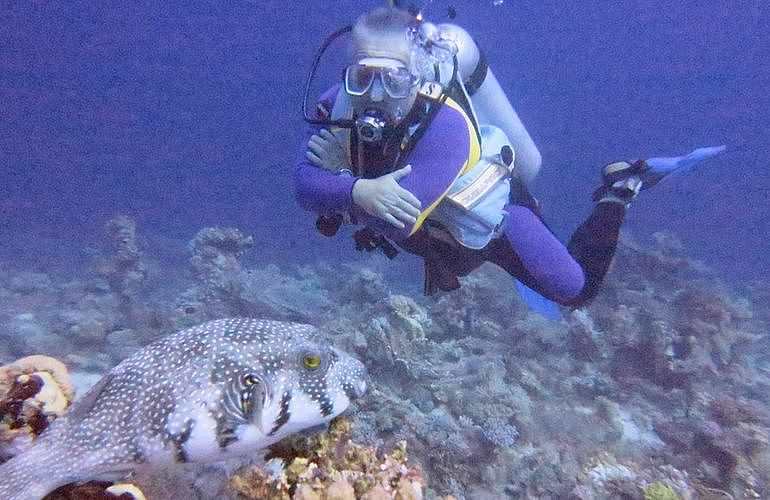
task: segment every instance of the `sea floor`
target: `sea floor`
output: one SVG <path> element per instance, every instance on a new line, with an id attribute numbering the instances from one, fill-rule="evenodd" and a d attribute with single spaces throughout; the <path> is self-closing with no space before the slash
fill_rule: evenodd
<path id="1" fill-rule="evenodd" d="M 381 272 L 385 258 L 373 255 L 368 263 L 321 262 L 300 266 L 261 262 L 253 239 L 235 228 L 205 228 L 188 241 L 143 238 L 131 219 L 119 217 L 108 223 L 103 243 L 90 249 L 77 267 L 57 268 L 55 258 L 32 270 L 10 258 L 0 262 L 0 365 L 29 354 L 49 354 L 65 362 L 80 394 L 118 361 L 160 336 L 214 318 L 245 315 L 307 322 L 318 326 L 329 341 L 363 359 L 373 377 L 369 394 L 350 410 L 355 441 L 387 448 L 405 439 L 411 459 L 420 464 L 428 481 L 428 497 L 451 494 L 458 498 L 654 498 L 655 492 L 675 492 L 682 498 L 770 498 L 770 304 L 770 283 L 729 284 L 703 263 L 692 260 L 673 235 L 658 233 L 652 246 L 642 246 L 625 234 L 603 291 L 588 307 L 574 311 L 562 309 L 563 320 L 553 322 L 527 310 L 518 298 L 511 277 L 491 265 L 462 280 L 462 289 L 428 298 L 413 293 L 421 275 L 387 276 Z M 217 498 L 230 467 L 177 476 L 173 481 L 185 481 L 185 498 Z"/>

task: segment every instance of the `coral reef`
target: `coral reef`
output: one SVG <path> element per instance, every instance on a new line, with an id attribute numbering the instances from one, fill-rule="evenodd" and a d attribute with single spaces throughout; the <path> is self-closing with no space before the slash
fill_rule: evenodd
<path id="1" fill-rule="evenodd" d="M 634 498 L 770 498 L 770 307 L 767 283 L 729 284 L 692 258 L 672 234 L 654 234 L 652 245 L 642 245 L 624 234 L 603 290 L 588 307 L 564 314 L 564 321 L 548 321 L 522 307 L 509 275 L 489 265 L 462 279 L 460 290 L 425 299 L 414 291 L 412 270 L 384 274 L 361 262 L 284 266 L 247 258 L 254 241 L 237 229 L 210 227 L 199 232 L 186 248 L 176 240 L 162 251 L 147 246 L 139 257 L 148 270 L 147 279 L 129 284 L 142 287 L 142 294 L 131 294 L 133 310 L 153 311 L 148 320 L 127 325 L 116 290 L 105 274 L 84 275 L 66 282 L 52 273 L 0 267 L 0 336 L 0 357 L 4 362 L 32 353 L 55 353 L 76 371 L 72 376 L 82 387 L 121 358 L 166 331 L 228 313 L 313 322 L 329 340 L 363 358 L 373 377 L 369 395 L 356 404 L 350 416 L 350 439 L 363 448 L 398 452 L 400 441 L 407 441 L 410 459 L 419 464 L 427 498 L 450 494 L 457 498 Z M 239 488 L 277 488 L 276 477 L 288 478 L 282 494 L 303 498 L 342 498 L 358 492 L 355 482 L 336 473 L 320 474 L 324 466 L 308 447 L 296 446 L 271 462 L 272 472 L 249 467 L 238 474 Z M 227 498 L 223 483 L 236 463 L 225 470 L 199 469 L 137 482 L 150 498 L 179 494 L 192 498 Z M 146 264 L 164 252 L 175 253 L 165 280 L 150 280 L 153 269 Z M 397 482 L 381 488 L 392 496 Z M 192 272 L 184 275 L 186 261 Z"/>
<path id="2" fill-rule="evenodd" d="M 52 421 L 63 414 L 74 397 L 74 391 L 66 367 L 58 360 L 45 356 L 35 355 L 20 359 L 11 364 L 0 367 L 0 461 L 16 455 L 31 445 L 32 441 L 49 426 Z"/>
<path id="3" fill-rule="evenodd" d="M 681 497 L 674 491 L 672 487 L 664 483 L 656 482 L 651 484 L 644 489 L 644 500 L 681 500 Z"/>
<path id="4" fill-rule="evenodd" d="M 98 267 L 98 273 L 106 279 L 110 289 L 116 295 L 121 313 L 131 321 L 135 314 L 134 308 L 137 302 L 137 296 L 147 276 L 147 270 L 137 243 L 136 222 L 128 216 L 120 215 L 108 221 L 105 226 L 105 233 L 111 248 L 112 254 L 109 258 L 102 261 Z"/>
<path id="5" fill-rule="evenodd" d="M 584 500 L 604 498 L 623 498 L 643 500 L 690 500 L 695 498 L 695 490 L 690 486 L 690 482 L 687 474 L 670 466 L 660 466 L 653 468 L 642 467 L 637 463 L 629 461 L 624 463 L 619 462 L 615 456 L 605 453 L 590 459 L 587 466 L 578 475 L 578 484 L 570 493 L 569 497 L 574 500 Z"/>
<path id="6" fill-rule="evenodd" d="M 241 270 L 240 259 L 245 251 L 254 246 L 253 237 L 245 235 L 236 228 L 207 227 L 199 231 L 189 243 L 189 247 L 192 253 L 190 260 L 196 278 L 211 292 L 227 293 L 232 286 L 232 282 L 236 279 Z"/>
<path id="7" fill-rule="evenodd" d="M 134 485 L 130 484 L 113 484 L 108 482 L 98 481 L 92 481 L 87 483 L 76 485 L 70 485 L 59 488 L 45 496 L 43 500 L 147 500 L 142 491 Z"/>
<path id="8" fill-rule="evenodd" d="M 407 465 L 406 442 L 400 442 L 395 449 L 388 453 L 379 453 L 376 449 L 359 445 L 351 441 L 351 423 L 344 418 L 337 418 L 332 422 L 328 431 L 305 440 L 293 439 L 278 444 L 273 447 L 267 457 L 271 460 L 266 468 L 253 467 L 240 471 L 231 478 L 230 483 L 238 499 L 313 500 L 353 500 L 359 498 L 369 500 L 391 499 L 408 500 L 421 500 L 423 496 L 423 480 L 420 468 Z"/>
<path id="9" fill-rule="evenodd" d="M 308 321 L 328 311 L 331 307 L 324 289 L 319 286 L 319 279 L 313 268 L 299 268 L 295 276 L 288 276 L 272 264 L 258 269 L 246 268 L 241 262 L 244 253 L 254 245 L 253 238 L 234 228 L 207 227 L 198 232 L 188 246 L 192 254 L 190 262 L 196 283 L 177 299 L 177 326 L 187 326 L 207 320 L 230 315 L 251 316 L 300 321 Z"/>
<path id="10" fill-rule="evenodd" d="M 198 286 L 186 292 L 181 308 L 188 311 L 205 313 L 202 319 L 226 315 L 231 304 L 238 301 L 241 289 L 240 276 L 242 269 L 240 260 L 246 250 L 254 246 L 253 237 L 244 235 L 238 228 L 207 227 L 200 230 L 188 244 L 191 253 L 190 262 Z M 194 318 L 193 323 L 199 322 Z"/>

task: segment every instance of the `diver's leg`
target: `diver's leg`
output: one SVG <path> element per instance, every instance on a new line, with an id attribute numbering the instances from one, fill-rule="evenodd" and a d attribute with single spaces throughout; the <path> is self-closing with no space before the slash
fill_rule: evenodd
<path id="1" fill-rule="evenodd" d="M 537 215 L 529 208 L 519 205 L 508 205 L 506 209 L 504 228 L 505 238 L 496 239 L 488 249 L 488 259 L 503 268 L 526 285 L 545 297 L 561 304 L 568 305 L 578 298 L 584 286 L 585 280 L 584 272 L 580 265 Z"/>
<path id="2" fill-rule="evenodd" d="M 568 305 L 577 307 L 596 296 L 608 270 L 616 249 L 619 235 L 619 231 L 624 219 L 626 208 L 625 204 L 612 201 L 605 201 L 597 204 L 588 219 L 579 226 L 573 234 L 568 245 L 569 252 L 580 265 L 583 270 L 585 278 L 585 283 L 582 290 Z"/>
<path id="3" fill-rule="evenodd" d="M 618 162 L 607 165 L 602 169 L 603 185 L 594 192 L 594 198 L 598 203 L 587 220 L 577 228 L 566 249 L 530 208 L 514 204 L 508 206 L 504 226 L 505 238 L 497 240 L 489 248 L 488 259 L 502 267 L 529 287 L 547 298 L 568 306 L 579 307 L 597 295 L 616 250 L 620 229 L 628 206 L 643 188 L 654 185 L 670 174 L 691 168 L 702 160 L 710 158 L 722 152 L 724 146 L 697 149 L 687 155 L 679 157 L 653 158 L 632 163 Z"/>
<path id="4" fill-rule="evenodd" d="M 583 268 L 586 280 L 584 288 L 571 305 L 578 306 L 595 297 L 606 274 L 616 249 L 620 230 L 627 208 L 641 190 L 649 188 L 655 185 L 668 175 L 689 170 L 702 161 L 714 157 L 725 150 L 724 146 L 697 148 L 687 155 L 676 157 L 659 157 L 633 162 L 616 162 L 605 166 L 602 171 L 603 185 L 594 192 L 594 198 L 598 203 L 589 218 L 575 231 L 568 245 L 569 252 Z"/>
<path id="5" fill-rule="evenodd" d="M 487 249 L 487 260 L 501 267 L 518 280 L 541 295 L 562 305 L 578 307 L 596 295 L 613 258 L 626 208 L 622 203 L 603 202 L 598 204 L 590 216 L 574 233 L 569 244 L 566 248 L 529 208 L 517 205 L 508 205 L 503 237 L 492 241 Z"/>
<path id="6" fill-rule="evenodd" d="M 640 191 L 642 183 L 636 175 L 622 175 L 627 171 L 631 172 L 632 165 L 624 162 L 607 165 L 603 171 L 607 187 L 602 190 L 597 205 L 587 220 L 576 229 L 567 247 L 557 239 L 531 207 L 514 204 L 507 206 L 504 231 L 510 250 L 498 244 L 491 260 L 499 265 L 530 288 L 547 298 L 563 305 L 578 307 L 596 296 L 616 250 L 620 228 L 623 222 L 627 206 Z"/>

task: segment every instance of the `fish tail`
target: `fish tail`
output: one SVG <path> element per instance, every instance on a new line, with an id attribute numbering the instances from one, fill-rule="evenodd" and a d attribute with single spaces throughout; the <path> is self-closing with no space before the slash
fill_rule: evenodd
<path id="1" fill-rule="evenodd" d="M 71 458 L 63 454 L 56 454 L 46 442 L 38 442 L 28 450 L 14 457 L 0 465 L 0 498 L 4 500 L 40 500 L 48 493 L 60 486 L 78 480 L 74 475 L 76 464 Z"/>

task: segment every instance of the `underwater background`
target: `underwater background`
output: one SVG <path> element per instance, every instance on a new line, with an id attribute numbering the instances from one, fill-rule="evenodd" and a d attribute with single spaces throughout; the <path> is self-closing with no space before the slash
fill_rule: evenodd
<path id="1" fill-rule="evenodd" d="M 404 438 L 425 470 L 431 493 L 461 497 L 603 498 L 618 495 L 611 484 L 671 484 L 681 496 L 703 497 L 708 488 L 769 498 L 770 358 L 768 335 L 770 192 L 768 116 L 770 112 L 770 4 L 758 0 L 714 1 L 641 0 L 636 2 L 490 1 L 426 2 L 425 17 L 434 22 L 448 21 L 448 8 L 475 38 L 544 157 L 542 170 L 531 191 L 543 204 L 545 219 L 564 241 L 589 212 L 601 165 L 618 160 L 683 154 L 699 146 L 726 144 L 729 150 L 692 173 L 672 178 L 639 196 L 628 213 L 623 242 L 605 290 L 589 308 L 552 323 L 529 312 L 517 301 L 510 277 L 488 267 L 466 279 L 463 290 L 431 299 L 422 297 L 421 263 L 403 253 L 394 261 L 356 252 L 346 235 L 329 240 L 316 233 L 314 215 L 302 212 L 294 200 L 292 176 L 304 129 L 299 106 L 313 55 L 326 35 L 382 1 L 318 0 L 303 2 L 4 2 L 0 13 L 0 365 L 32 352 L 58 356 L 86 383 L 140 346 L 180 327 L 223 315 L 248 314 L 306 321 L 324 328 L 379 375 L 379 384 L 353 416 L 354 435 L 387 443 Z M 132 228 L 142 275 L 115 285 L 114 227 Z M 190 264 L 190 254 L 214 241 L 231 241 L 227 274 Z M 340 46 L 326 58 L 314 96 L 338 77 L 345 50 Z M 227 295 L 209 288 L 213 275 L 238 284 Z"/>

